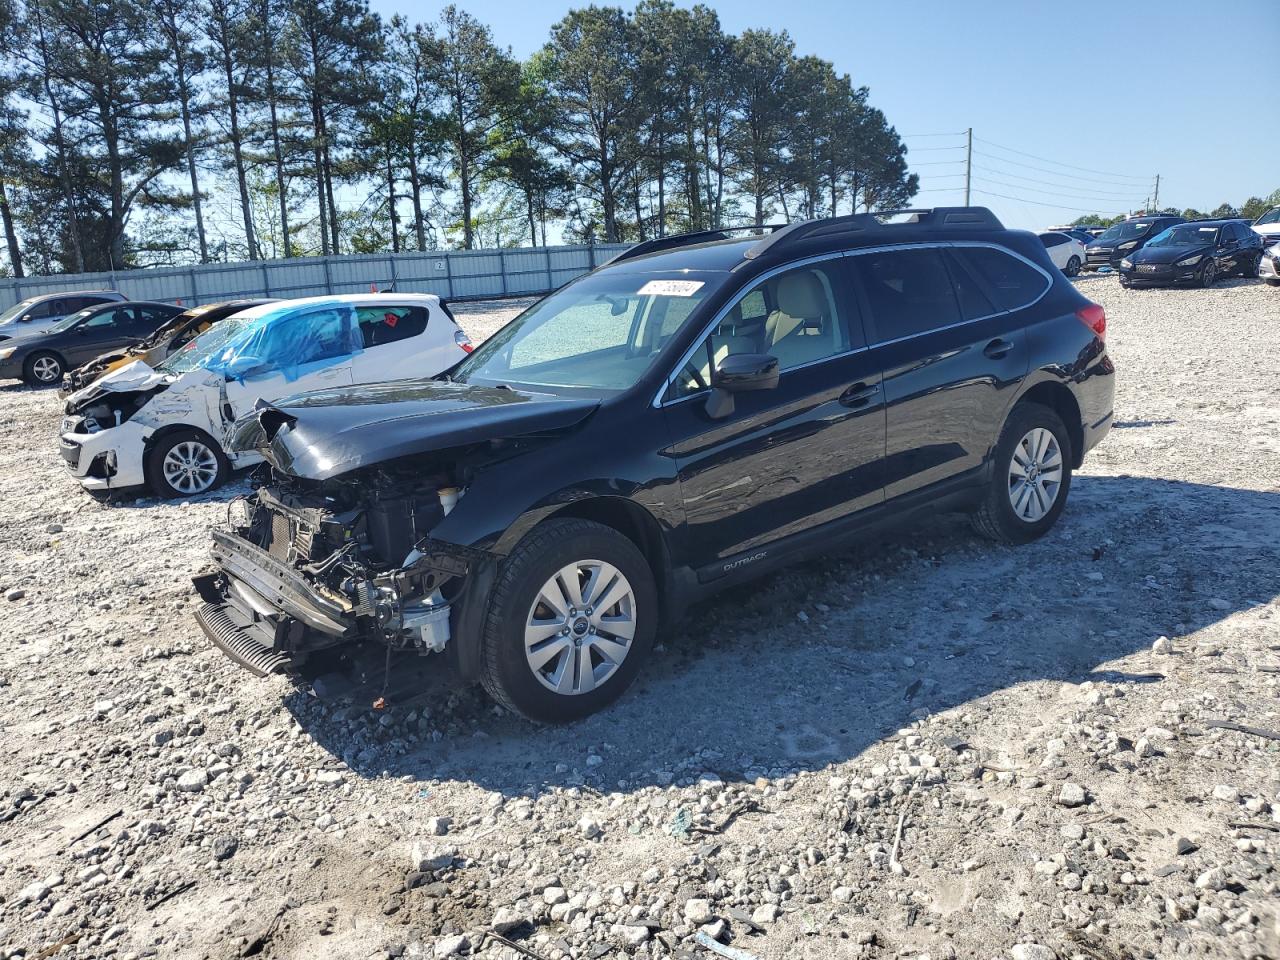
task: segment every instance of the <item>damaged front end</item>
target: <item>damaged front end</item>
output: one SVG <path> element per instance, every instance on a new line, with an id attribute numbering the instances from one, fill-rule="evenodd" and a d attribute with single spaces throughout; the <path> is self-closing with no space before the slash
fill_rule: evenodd
<path id="1" fill-rule="evenodd" d="M 420 472 L 425 464 L 361 472 L 361 476 L 316 483 L 290 478 L 230 503 L 227 530 L 214 530 L 212 554 L 218 570 L 195 578 L 195 588 L 205 602 L 196 618 L 216 646 L 253 672 L 263 676 L 299 664 L 316 651 L 358 642 L 375 641 L 394 649 L 430 653 L 443 653 L 450 639 L 451 602 L 471 568 L 490 559 L 483 551 L 432 540 L 429 534 L 456 502 L 459 492 L 453 471 Z"/>

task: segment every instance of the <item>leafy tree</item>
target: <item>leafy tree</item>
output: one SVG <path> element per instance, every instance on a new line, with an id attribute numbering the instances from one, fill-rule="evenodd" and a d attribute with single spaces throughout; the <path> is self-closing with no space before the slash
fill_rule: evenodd
<path id="1" fill-rule="evenodd" d="M 24 277 L 24 267 L 9 196 L 9 186 L 15 182 L 14 173 L 30 167 L 29 149 L 26 140 L 25 116 L 16 99 L 25 84 L 26 78 L 13 60 L 0 65 L 0 223 L 3 227 L 10 269 L 14 277 Z M 7 49 L 15 49 L 18 45 L 26 42 L 13 0 L 0 0 L 0 44 Z"/>
<path id="2" fill-rule="evenodd" d="M 500 128 L 506 106 L 516 96 L 519 85 L 519 67 L 509 54 L 496 48 L 489 27 L 450 4 L 442 12 L 435 44 L 432 77 L 443 99 L 442 132 L 452 159 L 453 172 L 460 196 L 460 219 L 464 249 L 472 249 L 474 239 L 473 223 L 477 181 L 492 163 L 497 142 L 493 135 Z"/>
<path id="3" fill-rule="evenodd" d="M 795 64 L 794 43 L 787 34 L 763 30 L 747 30 L 733 45 L 735 58 L 734 71 L 738 96 L 736 107 L 738 120 L 731 129 L 730 138 L 735 173 L 739 184 L 753 199 L 755 225 L 763 224 L 766 212 L 771 212 L 773 197 L 780 196 L 788 174 L 787 152 L 792 132 L 789 117 L 792 70 Z"/>
<path id="4" fill-rule="evenodd" d="M 202 29 L 209 45 L 209 57 L 220 82 L 214 115 L 225 121 L 225 138 L 231 149 L 231 164 L 235 176 L 248 259 L 260 258 L 249 193 L 246 148 L 247 134 L 242 116 L 246 97 L 261 78 L 257 32 L 264 28 L 253 0 L 204 0 Z"/>
<path id="5" fill-rule="evenodd" d="M 619 240 L 619 194 L 635 160 L 632 134 L 635 60 L 630 21 L 622 8 L 592 6 L 585 10 L 574 10 L 552 27 L 552 38 L 543 51 L 546 73 L 558 110 L 554 148 L 569 164 L 577 186 L 600 205 L 604 239 L 610 243 Z M 582 229 L 588 229 L 588 217 L 579 206 L 577 219 Z"/>

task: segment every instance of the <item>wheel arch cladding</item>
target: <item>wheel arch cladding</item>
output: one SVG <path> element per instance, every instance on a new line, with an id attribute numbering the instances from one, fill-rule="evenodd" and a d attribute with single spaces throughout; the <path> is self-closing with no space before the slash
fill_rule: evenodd
<path id="1" fill-rule="evenodd" d="M 1083 458 L 1083 427 L 1080 407 L 1071 390 L 1061 383 L 1052 381 L 1043 381 L 1032 387 L 1018 398 L 1017 404 L 1030 403 L 1038 403 L 1055 411 L 1065 424 L 1071 446 L 1073 468 L 1080 468 Z"/>
<path id="2" fill-rule="evenodd" d="M 669 592 L 669 576 L 670 564 L 666 541 L 659 523 L 646 509 L 630 500 L 618 497 L 594 497 L 576 501 L 565 506 L 546 519 L 575 518 L 590 520 L 615 530 L 636 545 L 646 560 L 658 591 L 660 605 L 665 605 Z"/>

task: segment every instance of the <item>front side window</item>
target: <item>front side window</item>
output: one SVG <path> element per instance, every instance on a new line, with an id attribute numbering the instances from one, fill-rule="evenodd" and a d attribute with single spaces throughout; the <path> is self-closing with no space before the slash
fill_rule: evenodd
<path id="1" fill-rule="evenodd" d="M 126 307 L 114 308 L 116 309 L 101 310 L 93 314 L 83 325 L 89 329 L 126 328 L 133 325 L 132 309 Z"/>
<path id="2" fill-rule="evenodd" d="M 713 370 L 728 356 L 742 354 L 767 354 L 778 359 L 780 373 L 834 356 L 861 345 L 862 336 L 851 338 L 850 330 L 859 329 L 841 306 L 835 267 L 828 262 L 793 268 L 759 283 L 738 300 L 694 351 L 692 357 L 677 374 L 668 391 L 669 400 L 685 396 L 710 388 Z"/>
<path id="3" fill-rule="evenodd" d="M 985 281 L 997 301 L 997 306 L 1004 310 L 1015 310 L 1029 305 L 1039 299 L 1049 287 L 1050 281 L 1038 270 L 1026 262 L 1010 254 L 991 247 L 958 247 L 953 252 L 974 272 Z"/>
<path id="4" fill-rule="evenodd" d="M 597 392 L 619 392 L 632 387 L 649 368 L 666 343 L 725 278 L 726 274 L 695 271 L 659 275 L 608 269 L 575 282 L 539 301 L 479 347 L 453 372 L 452 379 L 462 382 L 520 384 L 532 387 L 559 387 Z"/>
<path id="5" fill-rule="evenodd" d="M 962 318 L 956 295 L 941 249 L 905 249 L 858 255 L 851 258 L 870 307 L 870 321 L 875 330 L 875 339 L 882 342 L 912 336 L 960 322 Z"/>

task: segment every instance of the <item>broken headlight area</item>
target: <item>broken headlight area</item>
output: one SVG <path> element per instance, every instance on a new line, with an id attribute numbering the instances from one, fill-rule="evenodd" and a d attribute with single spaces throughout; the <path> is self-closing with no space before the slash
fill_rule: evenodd
<path id="1" fill-rule="evenodd" d="M 228 504 L 228 531 L 215 531 L 213 553 L 218 572 L 197 579 L 197 589 L 207 602 L 198 619 L 212 640 L 235 659 L 259 673 L 271 673 L 315 651 L 353 642 L 374 640 L 392 648 L 427 653 L 444 652 L 450 638 L 450 609 L 472 564 L 485 555 L 480 551 L 431 540 L 430 533 L 457 500 L 457 469 L 432 470 L 420 463 L 400 469 L 381 468 L 319 483 L 280 477 L 254 494 Z"/>
<path id="2" fill-rule="evenodd" d="M 92 434 L 120 425 L 129 420 L 154 396 L 165 388 L 160 387 L 141 391 L 103 392 L 77 403 L 67 402 L 62 432 Z"/>

